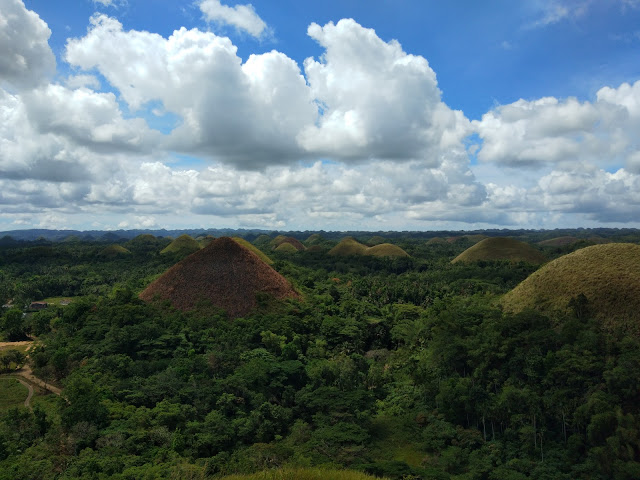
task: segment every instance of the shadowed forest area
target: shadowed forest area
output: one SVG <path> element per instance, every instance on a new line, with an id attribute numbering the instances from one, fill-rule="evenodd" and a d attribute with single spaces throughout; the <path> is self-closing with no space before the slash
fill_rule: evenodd
<path id="1" fill-rule="evenodd" d="M 217 245 L 208 237 L 169 239 L 148 234 L 129 239 L 47 241 L 0 241 L 0 300 L 5 304 L 0 318 L 1 342 L 35 340 L 27 358 L 1 352 L 28 364 L 38 378 L 63 389 L 62 396 L 51 395 L 30 409 L 23 405 L 26 395 L 15 382 L 0 382 L 16 400 L 0 406 L 0 480 L 43 479 L 277 478 L 514 480 L 527 479 L 640 479 L 640 314 L 621 307 L 640 296 L 637 278 L 615 284 L 620 298 L 613 303 L 593 293 L 622 275 L 619 261 L 640 274 L 639 231 L 598 230 L 550 232 L 492 232 L 470 235 L 350 232 L 350 238 L 324 232 L 250 234 L 237 244 L 245 256 L 255 256 L 287 280 L 300 297 L 278 300 L 265 291 L 244 290 L 256 306 L 248 314 L 233 316 L 204 298 L 184 311 L 167 299 L 140 300 L 139 294 L 181 260 Z M 560 286 L 544 290 L 544 271 L 569 272 L 563 283 L 593 286 L 560 298 Z M 234 277 L 227 257 L 224 275 L 210 267 L 207 286 L 198 278 L 197 288 L 216 289 L 252 276 Z M 538 271 L 525 294 L 537 302 L 519 301 L 517 286 Z M 525 257 L 520 258 L 516 241 L 485 241 L 498 235 L 522 241 Z M 9 358 L 3 371 L 10 373 L 22 366 Z M 592 270 L 600 273 L 579 283 L 577 277 Z M 185 274 L 180 288 L 195 289 Z M 569 269 L 567 259 L 585 262 Z M 509 252 L 501 258 L 499 249 L 506 244 Z"/>

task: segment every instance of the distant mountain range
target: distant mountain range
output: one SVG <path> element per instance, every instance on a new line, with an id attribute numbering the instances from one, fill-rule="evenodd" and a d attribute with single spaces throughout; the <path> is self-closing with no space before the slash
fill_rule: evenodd
<path id="1" fill-rule="evenodd" d="M 572 235 L 581 239 L 586 239 L 591 236 L 618 237 L 625 235 L 638 235 L 640 230 L 633 228 L 589 228 L 544 230 L 524 229 L 498 229 L 463 231 L 339 231 L 328 232 L 321 230 L 289 231 L 276 231 L 256 229 L 241 229 L 221 228 L 201 229 L 144 229 L 122 230 L 90 230 L 84 231 L 72 230 L 29 229 L 0 232 L 0 245 L 18 241 L 33 241 L 56 242 L 77 240 L 82 241 L 93 241 L 116 242 L 122 240 L 129 240 L 141 234 L 149 234 L 159 237 L 176 237 L 185 234 L 195 237 L 210 235 L 215 237 L 228 236 L 238 236 L 252 240 L 263 233 L 272 236 L 283 235 L 304 240 L 312 234 L 317 233 L 328 239 L 340 239 L 346 236 L 351 236 L 359 238 L 377 236 L 384 238 L 396 238 L 400 236 L 429 239 L 437 236 L 444 237 L 452 237 L 465 235 L 482 234 L 488 236 L 524 236 L 535 235 L 541 237 L 545 236 L 549 238 Z"/>

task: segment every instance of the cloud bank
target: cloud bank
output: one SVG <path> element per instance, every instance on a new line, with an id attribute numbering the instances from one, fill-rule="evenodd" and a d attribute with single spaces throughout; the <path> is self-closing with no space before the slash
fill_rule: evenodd
<path id="1" fill-rule="evenodd" d="M 640 82 L 602 87 L 591 101 L 545 97 L 498 105 L 475 121 L 444 103 L 435 72 L 424 57 L 405 52 L 397 40 L 386 41 L 351 18 L 308 27 L 307 32 L 323 51 L 320 56 L 307 58 L 301 65 L 277 49 L 242 59 L 232 39 L 194 28 L 179 28 L 166 37 L 151 32 L 126 29 L 117 18 L 95 13 L 84 36 L 68 39 L 62 57 L 73 73 L 53 82 L 57 62 L 48 42 L 51 33 L 47 25 L 19 0 L 5 0 L 0 18 L 0 47 L 10 54 L 0 59 L 0 228 L 30 226 L 102 228 L 153 226 L 221 226 L 302 229 L 399 229 L 584 226 L 613 223 L 637 226 L 640 210 Z M 250 5 L 227 7 L 218 1 L 205 0 L 199 4 L 208 21 L 223 22 L 258 38 L 269 29 Z"/>

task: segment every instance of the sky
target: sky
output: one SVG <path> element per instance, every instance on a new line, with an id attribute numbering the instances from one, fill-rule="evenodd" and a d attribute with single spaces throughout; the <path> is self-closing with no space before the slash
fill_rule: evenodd
<path id="1" fill-rule="evenodd" d="M 152 228 L 257 228 L 271 230 L 468 230 L 496 228 L 640 227 L 640 0 L 491 0 L 486 2 L 423 0 L 254 0 L 250 2 L 225 0 L 0 0 L 0 231 L 30 228 L 97 230 Z"/>

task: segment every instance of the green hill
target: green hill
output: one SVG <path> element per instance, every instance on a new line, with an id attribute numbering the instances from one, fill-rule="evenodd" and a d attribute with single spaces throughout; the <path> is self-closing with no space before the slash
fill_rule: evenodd
<path id="1" fill-rule="evenodd" d="M 129 250 L 121 245 L 115 244 L 107 247 L 101 251 L 99 255 L 107 257 L 115 257 L 123 255 L 127 255 L 131 254 L 130 250 Z"/>
<path id="2" fill-rule="evenodd" d="M 366 244 L 369 246 L 374 246 L 385 243 L 386 241 L 385 237 L 379 236 L 374 236 L 367 240 Z"/>
<path id="3" fill-rule="evenodd" d="M 164 255 L 168 254 L 172 254 L 185 256 L 200 250 L 201 246 L 197 241 L 190 236 L 186 234 L 180 236 L 171 242 L 167 247 L 163 249 L 160 253 Z"/>
<path id="4" fill-rule="evenodd" d="M 387 243 L 383 243 L 369 248 L 364 252 L 364 255 L 367 255 L 379 257 L 409 257 L 409 255 L 406 251 L 399 247 L 395 245 Z"/>
<path id="5" fill-rule="evenodd" d="M 197 241 L 201 248 L 203 248 L 210 244 L 217 237 L 215 237 L 211 235 L 206 235 L 208 236 L 202 236 L 195 239 Z"/>
<path id="6" fill-rule="evenodd" d="M 452 263 L 464 262 L 493 261 L 498 261 L 525 262 L 533 264 L 538 264 L 543 263 L 546 259 L 544 255 L 529 244 L 511 238 L 503 237 L 493 237 L 484 239 L 463 252 L 454 259 Z"/>
<path id="7" fill-rule="evenodd" d="M 329 255 L 341 256 L 360 255 L 364 255 L 368 247 L 358 242 L 352 237 L 345 237 L 334 247 L 329 251 Z"/>
<path id="8" fill-rule="evenodd" d="M 138 245 L 155 244 L 157 240 L 157 239 L 154 235 L 150 234 L 142 234 L 137 236 L 128 242 L 134 245 Z"/>
<path id="9" fill-rule="evenodd" d="M 257 247 L 246 240 L 240 237 L 231 237 L 235 242 L 248 249 L 257 255 L 262 260 L 269 265 L 271 265 L 275 262 L 270 258 Z"/>
<path id="10" fill-rule="evenodd" d="M 443 244 L 447 244 L 448 242 L 444 238 L 440 237 L 434 237 L 430 239 L 425 243 L 428 245 Z"/>
<path id="11" fill-rule="evenodd" d="M 302 251 L 306 248 L 302 242 L 293 237 L 286 237 L 281 235 L 275 238 L 271 243 L 274 250 L 284 243 L 288 243 L 292 245 L 297 251 Z"/>
<path id="12" fill-rule="evenodd" d="M 325 242 L 327 240 L 321 235 L 316 233 L 309 236 L 303 243 L 308 246 L 321 244 Z"/>
<path id="13" fill-rule="evenodd" d="M 546 313 L 557 311 L 567 311 L 569 302 L 581 294 L 586 297 L 591 314 L 607 323 L 620 321 L 625 322 L 630 320 L 637 325 L 640 320 L 640 245 L 611 243 L 587 247 L 561 257 L 540 268 L 503 297 L 501 302 L 505 311 L 517 312 L 530 308 Z"/>
<path id="14" fill-rule="evenodd" d="M 576 237 L 572 236 L 563 236 L 561 237 L 557 237 L 545 240 L 538 242 L 538 245 L 543 246 L 552 247 L 556 247 L 570 245 L 578 242 L 580 239 Z"/>
<path id="15" fill-rule="evenodd" d="M 288 242 L 284 242 L 274 249 L 275 252 L 291 254 L 299 252 L 300 250 L 298 249 L 292 244 Z"/>

